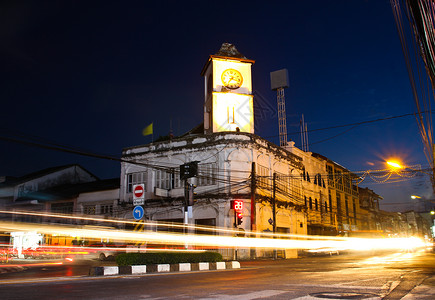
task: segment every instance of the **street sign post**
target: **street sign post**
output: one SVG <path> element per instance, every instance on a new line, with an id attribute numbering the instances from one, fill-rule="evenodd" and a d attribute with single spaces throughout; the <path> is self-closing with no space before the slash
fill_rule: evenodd
<path id="1" fill-rule="evenodd" d="M 134 206 L 133 213 L 133 217 L 137 220 L 139 220 L 143 218 L 144 214 L 144 210 L 142 206 L 136 206 L 135 208 Z"/>
<path id="2" fill-rule="evenodd" d="M 133 205 L 137 206 L 138 205 L 142 205 L 144 204 L 145 188 L 144 184 L 135 184 L 137 185 L 133 185 Z"/>

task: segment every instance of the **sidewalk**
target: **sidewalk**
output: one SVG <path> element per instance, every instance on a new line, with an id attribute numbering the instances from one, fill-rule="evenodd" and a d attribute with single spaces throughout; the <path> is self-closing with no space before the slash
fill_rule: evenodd
<path id="1" fill-rule="evenodd" d="M 435 274 L 433 274 L 424 279 L 405 296 L 401 299 L 408 299 L 406 300 L 415 299 L 435 299 Z"/>

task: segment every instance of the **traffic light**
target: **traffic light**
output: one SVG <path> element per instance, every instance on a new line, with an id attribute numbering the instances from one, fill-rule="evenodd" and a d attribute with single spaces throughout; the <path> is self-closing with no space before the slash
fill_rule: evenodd
<path id="1" fill-rule="evenodd" d="M 243 220 L 243 204 L 244 206 L 243 200 L 231 200 L 231 209 L 235 210 L 234 211 L 234 226 L 237 227 L 237 226 L 242 224 Z"/>
<path id="2" fill-rule="evenodd" d="M 237 225 L 241 225 L 243 221 L 243 216 L 242 212 L 236 212 L 236 223 Z"/>
<path id="3" fill-rule="evenodd" d="M 185 199 L 187 206 L 193 206 L 194 202 L 194 196 L 198 194 L 193 190 L 196 188 L 196 185 L 188 183 L 185 186 Z"/>
<path id="4" fill-rule="evenodd" d="M 188 201 L 188 206 L 193 206 L 194 202 L 194 196 L 198 195 L 197 194 L 194 190 L 196 187 L 197 186 L 193 184 L 189 184 L 189 188 Z"/>

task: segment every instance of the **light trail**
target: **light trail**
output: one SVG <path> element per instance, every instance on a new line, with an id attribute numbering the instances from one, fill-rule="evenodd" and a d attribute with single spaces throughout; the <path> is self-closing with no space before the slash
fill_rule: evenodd
<path id="1" fill-rule="evenodd" d="M 202 235 L 188 234 L 166 233 L 147 231 L 140 232 L 102 228 L 90 228 L 66 225 L 35 224 L 27 223 L 5 222 L 0 222 L 0 230 L 7 232 L 22 231 L 34 231 L 45 234 L 77 236 L 98 239 L 108 239 L 119 242 L 126 243 L 136 243 L 140 242 L 154 244 L 182 246 L 186 245 L 199 247 L 250 248 L 277 249 L 318 249 L 325 248 L 343 250 L 375 250 L 398 249 L 413 249 L 428 246 L 421 239 L 415 238 L 387 238 L 383 239 L 355 238 L 338 238 L 334 241 L 329 236 L 327 240 L 322 237 L 316 237 L 319 239 L 284 239 L 262 238 L 238 237 L 219 235 Z"/>
<path id="2" fill-rule="evenodd" d="M 137 225 L 137 221 L 131 221 L 123 219 L 105 218 L 97 218 L 80 216 L 64 214 L 48 213 L 25 211 L 14 211 L 0 210 L 0 213 L 15 215 L 27 215 L 51 218 L 71 219 L 74 220 L 91 221 L 103 223 L 124 224 Z M 242 233 L 238 230 L 211 226 L 176 224 L 158 221 L 145 221 L 141 224 L 145 226 L 154 227 L 161 227 L 192 230 L 201 230 L 219 233 L 232 234 L 236 235 Z M 267 237 L 280 239 L 285 238 L 310 239 L 337 240 L 346 240 L 346 237 L 328 236 L 303 235 L 295 234 L 284 234 L 269 232 L 254 232 L 247 230 L 243 232 L 246 236 L 259 237 Z M 82 225 L 91 227 L 93 225 Z"/>

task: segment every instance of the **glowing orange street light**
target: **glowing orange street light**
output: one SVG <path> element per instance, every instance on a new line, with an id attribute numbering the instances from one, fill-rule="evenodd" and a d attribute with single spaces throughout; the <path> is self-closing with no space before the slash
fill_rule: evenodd
<path id="1" fill-rule="evenodd" d="M 411 195 L 411 199 L 419 199 L 422 197 L 415 195 Z"/>
<path id="2" fill-rule="evenodd" d="M 391 168 L 396 169 L 401 169 L 405 167 L 401 165 L 400 162 L 396 161 L 388 161 L 385 163 L 391 167 Z"/>

